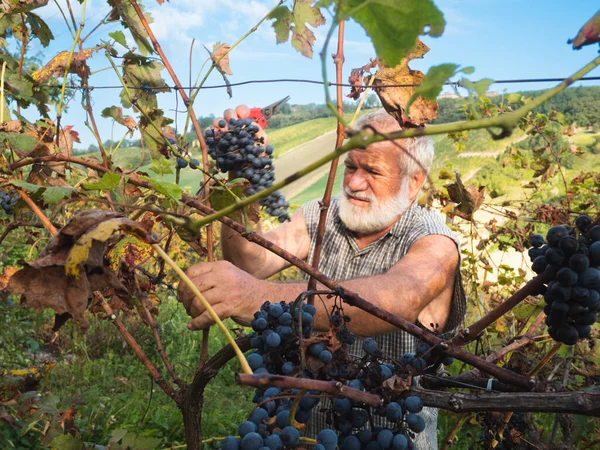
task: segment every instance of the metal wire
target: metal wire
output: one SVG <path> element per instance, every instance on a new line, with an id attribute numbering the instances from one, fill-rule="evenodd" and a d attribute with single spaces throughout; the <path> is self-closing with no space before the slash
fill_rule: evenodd
<path id="1" fill-rule="evenodd" d="M 338 83 L 332 82 L 324 83 L 324 81 L 304 79 L 285 78 L 282 79 L 249 80 L 235 83 L 203 86 L 201 89 L 214 89 L 225 88 L 229 86 L 238 86 L 254 84 L 285 83 L 295 83 L 314 84 L 321 85 L 326 84 L 331 87 L 337 86 L 362 88 L 367 89 L 368 85 L 353 85 L 349 83 Z M 563 78 L 557 77 L 553 78 L 510 79 L 496 80 L 490 84 L 540 83 L 551 82 L 562 82 L 569 77 Z M 178 90 L 177 86 L 172 86 L 165 85 L 161 87 L 149 87 L 148 85 L 138 86 L 127 86 L 131 89 L 136 89 L 153 93 L 158 89 L 169 89 Z M 416 87 L 420 84 L 389 84 L 385 85 L 379 85 L 374 88 L 376 89 L 398 87 Z M 109 85 L 105 86 L 88 86 L 91 90 L 100 89 L 122 89 L 123 85 Z M 600 76 L 596 77 L 583 77 L 576 81 L 600 81 Z M 461 81 L 450 81 L 443 84 L 449 86 L 462 87 Z M 39 86 L 61 89 L 61 86 L 45 84 L 40 84 Z M 84 86 L 74 85 L 66 85 L 70 89 L 82 89 Z M 181 89 L 198 89 L 193 86 L 182 86 Z"/>

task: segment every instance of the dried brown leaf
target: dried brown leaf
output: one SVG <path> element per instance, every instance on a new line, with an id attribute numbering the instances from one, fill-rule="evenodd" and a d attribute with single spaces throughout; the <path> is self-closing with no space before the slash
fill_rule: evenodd
<path id="1" fill-rule="evenodd" d="M 379 97 L 386 111 L 396 119 L 402 128 L 410 128 L 419 127 L 436 118 L 438 113 L 438 103 L 418 97 L 411 106 L 409 117 L 405 112 L 405 107 L 414 92 L 414 85 L 419 85 L 425 76 L 422 72 L 410 69 L 409 64 L 413 59 L 421 58 L 429 51 L 428 47 L 417 39 L 417 45 L 396 67 L 386 67 L 379 60 L 379 71 L 374 75 L 373 88 Z M 391 85 L 396 87 L 377 88 L 385 85 Z"/>
<path id="2" fill-rule="evenodd" d="M 210 56 L 213 63 L 219 67 L 221 72 L 226 73 L 224 74 L 233 75 L 229 65 L 229 51 L 231 47 L 227 44 L 219 42 L 216 42 L 213 46 L 213 51 Z"/>
<path id="3" fill-rule="evenodd" d="M 69 64 L 67 72 L 79 75 L 82 78 L 89 77 L 90 71 L 86 61 L 97 50 L 93 49 L 85 49 L 81 51 L 73 53 L 72 58 L 69 51 L 64 51 L 60 52 L 55 56 L 44 66 L 32 74 L 32 78 L 39 83 L 43 83 L 54 76 L 59 77 L 65 75 L 65 71 L 67 68 L 67 64 Z"/>
<path id="4" fill-rule="evenodd" d="M 466 220 L 471 221 L 473 218 L 473 214 L 482 204 L 485 198 L 485 187 L 483 186 L 475 187 L 473 184 L 465 187 L 458 173 L 456 175 L 456 181 L 446 187 L 449 196 L 452 201 L 458 204 L 454 210 L 454 214 Z"/>
<path id="5" fill-rule="evenodd" d="M 33 308 L 38 312 L 46 308 L 51 308 L 59 314 L 69 313 L 73 318 L 81 323 L 83 328 L 89 327 L 89 323 L 85 317 L 85 313 L 91 293 L 89 281 L 86 276 L 82 276 L 77 279 L 65 277 L 64 266 L 56 266 L 37 268 L 27 266 L 11 277 L 8 288 L 12 294 L 21 295 L 21 303 L 25 306 Z"/>

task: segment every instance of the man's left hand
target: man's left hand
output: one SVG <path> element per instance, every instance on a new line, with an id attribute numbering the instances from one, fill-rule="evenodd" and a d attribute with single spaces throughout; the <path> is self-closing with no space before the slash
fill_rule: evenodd
<path id="1" fill-rule="evenodd" d="M 257 279 L 227 261 L 219 261 L 210 263 L 199 263 L 190 267 L 186 273 L 191 280 L 212 307 L 221 320 L 230 317 L 239 322 L 248 322 L 260 307 L 262 295 L 266 286 L 266 281 Z M 193 330 L 204 329 L 214 324 L 214 321 L 200 301 L 184 283 L 180 282 L 177 295 L 179 300 L 183 303 L 192 320 L 188 324 L 188 329 Z"/>

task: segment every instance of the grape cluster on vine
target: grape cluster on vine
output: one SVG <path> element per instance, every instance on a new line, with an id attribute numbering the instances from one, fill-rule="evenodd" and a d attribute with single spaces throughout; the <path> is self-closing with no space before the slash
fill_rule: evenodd
<path id="1" fill-rule="evenodd" d="M 9 215 L 13 213 L 13 208 L 20 198 L 18 194 L 15 190 L 9 191 L 0 191 L 0 203 L 5 213 Z"/>
<path id="2" fill-rule="evenodd" d="M 316 308 L 299 301 L 290 303 L 264 303 L 251 322 L 253 331 L 250 344 L 255 350 L 246 358 L 255 374 L 272 374 L 320 380 L 335 380 L 355 389 L 379 395 L 385 400 L 380 407 L 374 408 L 346 397 L 337 397 L 328 408 L 321 400 L 324 395 L 319 391 L 276 388 L 256 389 L 253 401 L 258 406 L 238 428 L 239 437 L 229 436 L 221 443 L 224 450 L 248 450 L 294 448 L 301 442 L 301 431 L 311 419 L 315 407 L 321 404 L 321 410 L 328 414 L 331 427 L 319 431 L 315 450 L 333 450 L 337 447 L 350 450 L 399 450 L 414 449 L 414 436 L 425 429 L 425 420 L 419 415 L 424 405 L 418 396 L 406 396 L 401 392 L 395 392 L 385 382 L 394 376 L 410 380 L 441 359 L 427 343 L 420 343 L 415 354 L 407 353 L 397 361 L 387 358 L 377 347 L 377 342 L 370 337 L 361 342 L 365 354 L 360 359 L 349 354 L 349 347 L 357 340 L 346 326 L 350 320 L 336 304 L 329 317 L 330 332 L 313 335 L 313 325 Z M 443 363 L 449 364 L 453 361 L 447 357 Z"/>
<path id="3" fill-rule="evenodd" d="M 580 340 L 590 336 L 592 325 L 597 321 L 597 315 L 600 310 L 600 225 L 593 226 L 590 216 L 583 215 L 576 218 L 575 227 L 554 226 L 549 229 L 545 238 L 538 234 L 530 238 L 531 248 L 528 253 L 532 261 L 532 270 L 538 274 L 545 273 L 547 284 L 544 291 L 546 322 L 550 336 L 555 340 L 572 346 Z"/>
<path id="4" fill-rule="evenodd" d="M 231 118 L 228 124 L 223 118 L 219 123 L 220 131 L 209 129 L 205 132 L 205 137 L 208 148 L 208 154 L 216 161 L 218 169 L 223 173 L 233 172 L 236 177 L 244 178 L 250 182 L 250 187 L 246 190 L 246 195 L 252 195 L 272 186 L 275 179 L 273 163 L 273 146 L 269 144 L 264 145 L 264 138 L 256 136 L 260 129 L 250 118 L 240 119 Z M 276 217 L 282 223 L 289 220 L 288 208 L 289 204 L 281 192 L 276 191 L 258 201 L 260 205 L 265 207 L 265 211 L 270 215 Z"/>

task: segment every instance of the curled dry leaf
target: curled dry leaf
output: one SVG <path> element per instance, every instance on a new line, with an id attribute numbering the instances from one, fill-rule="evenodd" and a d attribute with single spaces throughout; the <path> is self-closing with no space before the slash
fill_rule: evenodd
<path id="1" fill-rule="evenodd" d="M 27 12 L 40 7 L 47 6 L 48 0 L 3 0 L 0 4 L 0 11 L 4 14 L 9 15 Z"/>
<path id="2" fill-rule="evenodd" d="M 475 187 L 473 184 L 465 187 L 458 173 L 456 173 L 456 181 L 445 187 L 452 202 L 457 203 L 457 205 L 452 213 L 468 221 L 472 221 L 474 212 L 481 206 L 485 198 L 485 187 L 483 186 Z"/>
<path id="3" fill-rule="evenodd" d="M 26 266 L 14 275 L 10 280 L 8 288 L 12 294 L 21 295 L 21 303 L 25 306 L 33 308 L 37 311 L 41 311 L 46 308 L 51 308 L 58 314 L 70 314 L 72 318 L 80 322 L 83 328 L 89 328 L 89 323 L 85 317 L 85 313 L 91 293 L 89 280 L 85 275 L 77 279 L 65 277 L 64 266 L 56 266 L 37 268 Z"/>
<path id="4" fill-rule="evenodd" d="M 21 296 L 21 302 L 26 306 L 41 310 L 47 308 L 53 308 L 59 317 L 65 319 L 71 317 L 80 322 L 85 329 L 89 325 L 84 315 L 94 292 L 100 292 L 105 296 L 116 295 L 127 300 L 131 294 L 126 286 L 105 262 L 105 253 L 108 239 L 117 231 L 132 233 L 138 238 L 146 242 L 154 242 L 149 230 L 142 225 L 112 211 L 89 210 L 76 215 L 51 241 L 40 257 L 27 265 L 11 277 L 7 287 L 8 292 Z"/>
<path id="5" fill-rule="evenodd" d="M 67 72 L 70 73 L 76 74 L 83 78 L 89 76 L 90 71 L 86 61 L 96 50 L 92 49 L 85 49 L 81 51 L 72 53 L 72 59 L 69 51 L 60 52 L 54 57 L 44 66 L 32 74 L 32 78 L 39 83 L 43 83 L 54 76 L 59 77 L 65 75 L 65 71 L 70 58 L 70 62 Z"/>
<path id="6" fill-rule="evenodd" d="M 20 132 L 22 128 L 21 123 L 19 120 L 14 120 L 3 123 L 0 124 L 0 131 L 9 132 Z"/>
<path id="7" fill-rule="evenodd" d="M 382 62 L 377 60 L 379 69 L 375 76 L 372 87 L 379 97 L 385 110 L 396 119 L 402 128 L 410 128 L 419 127 L 436 118 L 438 113 L 438 106 L 437 102 L 426 100 L 420 97 L 415 100 L 410 109 L 410 115 L 406 115 L 405 108 L 414 91 L 414 85 L 420 84 L 425 75 L 421 72 L 410 68 L 409 64 L 413 59 L 421 58 L 429 51 L 428 47 L 418 39 L 415 47 L 396 67 L 386 67 Z M 383 87 L 391 84 L 394 87 Z M 369 81 L 369 78 L 361 81 Z"/>
<path id="8" fill-rule="evenodd" d="M 600 9 L 589 21 L 585 23 L 578 33 L 576 37 L 567 41 L 568 44 L 572 44 L 574 50 L 579 50 L 584 46 L 596 43 L 600 43 Z"/>
<path id="9" fill-rule="evenodd" d="M 348 81 L 352 85 L 351 90 L 347 97 L 351 98 L 354 100 L 358 100 L 365 89 L 364 87 L 364 77 L 367 72 L 371 76 L 370 71 L 374 68 L 376 68 L 379 62 L 377 58 L 371 58 L 369 62 L 365 65 L 359 68 L 352 69 Z"/>
<path id="10" fill-rule="evenodd" d="M 229 65 L 229 56 L 228 52 L 231 48 L 228 44 L 217 42 L 213 46 L 213 50 L 210 56 L 213 63 L 219 68 L 220 72 L 230 75 L 233 75 Z"/>

